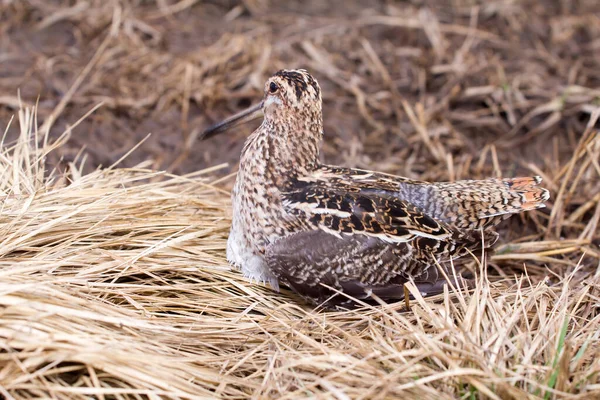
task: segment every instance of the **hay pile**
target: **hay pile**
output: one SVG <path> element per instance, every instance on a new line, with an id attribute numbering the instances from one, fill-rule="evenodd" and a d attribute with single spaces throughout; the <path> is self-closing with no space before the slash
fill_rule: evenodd
<path id="1" fill-rule="evenodd" d="M 109 168 L 81 175 L 81 158 L 62 171 L 45 171 L 45 158 L 68 138 L 69 131 L 52 143 L 37 131 L 32 110 L 19 111 L 20 137 L 15 144 L 3 147 L 0 159 L 2 205 L 0 256 L 0 390 L 7 399 L 43 397 L 64 398 L 195 398 L 212 395 L 227 398 L 267 397 L 291 399 L 316 396 L 328 398 L 396 398 L 400 396 L 487 398 L 561 397 L 576 392 L 587 398 L 600 395 L 599 368 L 600 353 L 598 300 L 600 294 L 599 253 L 589 240 L 597 240 L 598 199 L 585 203 L 561 223 L 580 232 L 580 239 L 572 240 L 505 244 L 491 261 L 526 266 L 524 275 L 489 277 L 481 267 L 479 286 L 471 293 L 447 293 L 434 301 L 417 296 L 408 313 L 400 303 L 345 312 L 310 311 L 284 290 L 280 295 L 248 282 L 227 267 L 224 251 L 229 223 L 229 196 L 210 179 L 211 170 L 180 176 L 152 171 L 143 165 L 129 169 Z M 554 203 L 565 202 L 570 189 L 596 173 L 600 139 L 596 134 L 585 134 L 577 153 L 565 168 L 572 179 Z M 539 222 L 544 226 L 549 216 L 541 214 Z M 594 218 L 585 217 L 595 207 Z"/>

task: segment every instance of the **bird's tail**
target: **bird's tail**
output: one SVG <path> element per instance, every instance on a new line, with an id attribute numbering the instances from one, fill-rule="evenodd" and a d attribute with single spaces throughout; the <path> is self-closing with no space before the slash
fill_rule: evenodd
<path id="1" fill-rule="evenodd" d="M 521 203 L 516 207 L 520 208 L 516 212 L 536 209 L 545 207 L 545 202 L 549 199 L 550 195 L 548 190 L 539 186 L 542 180 L 539 176 L 533 176 L 535 177 L 504 179 L 502 181 L 506 187 L 509 194 L 513 196 L 517 195 Z"/>
<path id="2" fill-rule="evenodd" d="M 513 214 L 545 207 L 545 202 L 550 198 L 549 191 L 539 186 L 542 180 L 539 176 L 514 178 L 478 180 L 467 180 L 448 183 L 435 183 L 429 200 L 433 200 L 434 206 L 426 205 L 433 217 L 438 218 L 457 228 L 472 229 L 493 226 Z"/>

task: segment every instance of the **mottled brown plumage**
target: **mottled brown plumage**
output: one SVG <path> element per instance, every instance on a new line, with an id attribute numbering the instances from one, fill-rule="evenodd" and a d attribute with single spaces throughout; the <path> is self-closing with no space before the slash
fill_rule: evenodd
<path id="1" fill-rule="evenodd" d="M 227 250 L 228 260 L 242 269 L 244 275 L 255 281 L 268 282 L 276 289 L 280 280 L 312 302 L 333 304 L 346 303 L 346 298 L 335 294 L 328 286 L 363 300 L 374 294 L 384 299 L 401 299 L 404 295 L 403 284 L 412 279 L 424 294 L 438 293 L 445 282 L 437 266 L 446 267 L 450 261 L 482 246 L 490 247 L 498 237 L 491 228 L 512 214 L 543 207 L 549 196 L 548 191 L 539 187 L 540 178 L 494 179 L 436 183 L 423 182 L 371 171 L 323 165 L 319 163 L 319 148 L 323 134 L 321 93 L 318 83 L 304 70 L 281 70 L 265 83 L 265 98 L 261 104 L 214 127 L 207 133 L 214 133 L 264 112 L 263 124 L 247 139 L 242 152 L 240 167 L 232 194 L 233 217 Z"/>

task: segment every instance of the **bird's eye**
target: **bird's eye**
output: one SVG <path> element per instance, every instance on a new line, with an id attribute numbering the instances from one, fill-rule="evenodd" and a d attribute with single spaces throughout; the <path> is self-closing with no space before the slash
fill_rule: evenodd
<path id="1" fill-rule="evenodd" d="M 269 86 L 269 92 L 272 93 L 276 93 L 279 88 L 279 87 L 276 83 L 272 82 L 271 82 Z"/>

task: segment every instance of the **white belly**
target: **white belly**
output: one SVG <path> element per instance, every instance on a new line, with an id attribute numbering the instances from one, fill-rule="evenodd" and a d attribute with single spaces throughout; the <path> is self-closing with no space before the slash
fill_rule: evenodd
<path id="1" fill-rule="evenodd" d="M 234 216 L 230 232 L 227 243 L 227 249 L 226 253 L 228 261 L 236 267 L 241 269 L 243 275 L 252 282 L 265 283 L 269 283 L 272 288 L 278 291 L 279 287 L 277 279 L 268 268 L 262 256 L 253 253 L 243 234 L 243 232 L 239 225 L 240 221 Z"/>

